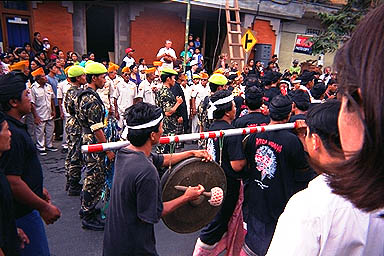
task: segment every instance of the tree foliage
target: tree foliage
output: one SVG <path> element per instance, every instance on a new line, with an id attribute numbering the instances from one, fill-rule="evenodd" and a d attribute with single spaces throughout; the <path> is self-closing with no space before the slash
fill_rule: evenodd
<path id="1" fill-rule="evenodd" d="M 327 53 L 336 51 L 342 43 L 349 39 L 354 29 L 363 16 L 371 9 L 379 5 L 383 0 L 348 0 L 347 4 L 345 5 L 337 11 L 332 13 L 320 13 L 319 16 L 322 23 L 327 29 L 319 35 L 312 38 L 311 41 L 314 43 L 312 47 L 313 54 Z"/>

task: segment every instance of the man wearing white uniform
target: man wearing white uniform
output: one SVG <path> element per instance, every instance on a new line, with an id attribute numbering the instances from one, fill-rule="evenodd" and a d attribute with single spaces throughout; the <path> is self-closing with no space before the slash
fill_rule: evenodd
<path id="1" fill-rule="evenodd" d="M 51 85 L 47 83 L 47 79 L 42 68 L 36 69 L 32 74 L 36 81 L 31 89 L 31 95 L 32 111 L 34 116 L 36 127 L 35 134 L 36 132 L 37 148 L 42 156 L 47 154 L 46 150 L 51 151 L 57 151 L 57 148 L 54 148 L 52 142 L 53 137 L 54 125 L 55 107 L 54 103 L 55 95 Z"/>
<path id="2" fill-rule="evenodd" d="M 135 58 L 134 60 L 133 55 L 135 50 L 131 48 L 126 48 L 125 51 L 126 55 L 123 59 L 122 66 L 121 64 L 122 68 L 127 67 L 129 67 L 133 65 L 134 63 L 135 65 Z"/>
<path id="3" fill-rule="evenodd" d="M 130 72 L 128 67 L 124 67 L 122 70 L 123 81 L 119 82 L 113 95 L 114 101 L 115 116 L 118 121 L 118 124 L 121 129 L 125 128 L 123 123 L 124 117 L 124 113 L 126 109 L 136 103 L 135 99 L 139 97 L 137 88 L 136 84 L 129 80 L 130 76 Z"/>
<path id="4" fill-rule="evenodd" d="M 60 110 L 61 116 L 62 121 L 63 119 L 63 127 L 66 127 L 66 123 L 69 116 L 69 112 L 68 114 L 64 105 L 64 100 L 67 92 L 71 85 L 68 80 L 64 80 L 58 83 L 57 94 L 58 102 Z M 66 152 L 68 148 L 67 139 L 66 129 L 63 129 L 63 130 L 62 150 L 64 154 Z"/>
<path id="5" fill-rule="evenodd" d="M 194 77 L 193 82 L 195 83 L 194 86 L 191 96 L 191 111 L 192 121 L 191 125 L 192 133 L 196 133 L 200 132 L 200 127 L 198 123 L 197 111 L 200 104 L 205 98 L 205 97 L 210 96 L 210 89 L 207 85 L 208 79 L 208 74 L 204 73 L 201 73 L 200 78 L 200 83 L 196 83 L 195 74 Z"/>
<path id="6" fill-rule="evenodd" d="M 149 103 L 153 105 L 155 105 L 155 95 L 157 91 L 162 86 L 158 86 L 155 82 L 156 75 L 155 74 L 156 68 L 155 67 L 151 68 L 150 68 L 145 71 L 146 75 L 146 79 L 141 82 L 139 86 L 139 93 L 143 98 L 143 102 Z"/>
<path id="7" fill-rule="evenodd" d="M 158 53 L 156 58 L 162 62 L 163 62 L 161 69 L 168 68 L 173 69 L 173 61 L 175 61 L 177 59 L 175 51 L 171 48 L 172 44 L 172 41 L 168 40 L 166 40 L 165 43 L 165 47 L 161 48 Z"/>

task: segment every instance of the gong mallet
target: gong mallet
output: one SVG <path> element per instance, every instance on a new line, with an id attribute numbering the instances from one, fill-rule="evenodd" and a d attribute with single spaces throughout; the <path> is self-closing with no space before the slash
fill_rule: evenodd
<path id="1" fill-rule="evenodd" d="M 224 195 L 223 190 L 219 187 L 213 187 L 210 192 L 206 192 L 206 191 L 201 194 L 210 199 L 208 201 L 211 206 L 215 206 L 216 207 L 221 205 L 223 201 L 224 197 Z M 204 197 L 200 196 L 199 198 L 190 202 L 192 205 L 196 206 L 200 204 L 203 201 Z M 185 191 L 189 188 L 185 186 L 176 185 L 175 188 L 177 190 L 181 191 Z"/>
<path id="2" fill-rule="evenodd" d="M 264 126 L 260 126 L 243 128 L 238 128 L 225 130 L 196 133 L 186 134 L 171 136 L 165 136 L 160 138 L 159 144 L 166 144 L 182 142 L 203 139 L 216 138 L 220 138 L 230 136 L 242 135 L 272 131 L 286 129 L 293 129 L 297 127 L 296 123 L 286 123 L 284 124 L 276 124 Z M 124 147 L 128 146 L 130 143 L 127 141 L 117 141 L 119 142 L 99 143 L 100 144 L 82 145 L 80 150 L 84 153 L 90 153 L 106 151 L 111 150 L 117 150 Z"/>

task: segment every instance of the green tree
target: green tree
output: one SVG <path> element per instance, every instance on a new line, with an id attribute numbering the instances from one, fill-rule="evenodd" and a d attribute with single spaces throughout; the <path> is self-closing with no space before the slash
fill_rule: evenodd
<path id="1" fill-rule="evenodd" d="M 320 13 L 319 16 L 323 25 L 326 27 L 326 30 L 319 35 L 310 39 L 314 43 L 312 47 L 313 54 L 327 53 L 336 51 L 342 43 L 349 39 L 354 29 L 363 16 L 371 9 L 379 5 L 384 0 L 348 0 L 347 4 L 342 7 L 337 11 L 332 13 Z"/>

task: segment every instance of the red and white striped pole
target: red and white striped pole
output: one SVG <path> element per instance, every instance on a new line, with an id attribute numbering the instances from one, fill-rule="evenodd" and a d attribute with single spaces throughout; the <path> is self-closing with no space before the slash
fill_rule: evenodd
<path id="1" fill-rule="evenodd" d="M 165 136 L 160 138 L 159 143 L 162 144 L 166 144 L 197 140 L 202 139 L 215 138 L 231 136 L 252 134 L 253 133 L 260 133 L 270 131 L 280 130 L 285 129 L 293 129 L 296 127 L 295 123 L 287 123 L 283 124 L 277 124 L 264 126 L 260 126 L 244 128 L 238 128 L 225 130 L 196 133 L 186 134 L 171 136 Z M 101 144 L 82 145 L 81 149 L 83 153 L 90 153 L 106 151 L 111 150 L 116 150 L 128 146 L 130 143 L 127 141 L 117 141 L 119 142 L 99 143 Z"/>

